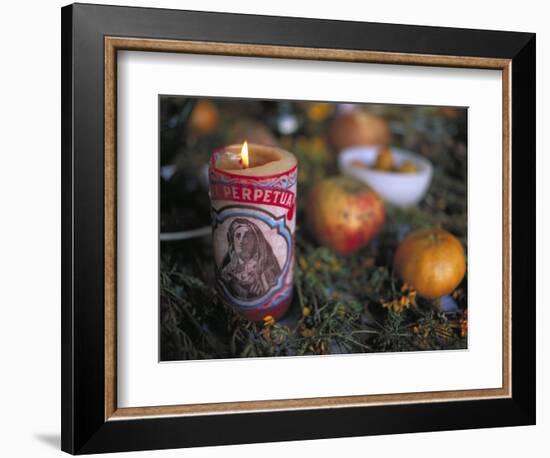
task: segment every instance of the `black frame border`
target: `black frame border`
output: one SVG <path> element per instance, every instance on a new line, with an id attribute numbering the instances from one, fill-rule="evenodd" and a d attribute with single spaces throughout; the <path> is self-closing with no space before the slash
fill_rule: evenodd
<path id="1" fill-rule="evenodd" d="M 281 441 L 536 424 L 535 248 L 535 198 L 536 36 L 530 33 L 509 32 L 233 14 L 80 4 L 62 7 L 61 55 L 62 91 L 62 383 L 62 450 L 74 454 Z M 104 36 L 220 42 L 508 59 L 512 59 L 512 154 L 512 286 L 512 398 L 503 399 L 420 403 L 322 409 L 105 421 L 104 400 L 104 331 Z"/>

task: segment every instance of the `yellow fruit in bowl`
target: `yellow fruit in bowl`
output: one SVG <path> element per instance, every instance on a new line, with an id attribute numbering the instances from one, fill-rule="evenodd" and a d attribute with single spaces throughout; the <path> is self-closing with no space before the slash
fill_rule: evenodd
<path id="1" fill-rule="evenodd" d="M 393 167 L 393 157 L 390 148 L 386 147 L 378 153 L 374 167 L 375 169 L 383 171 L 392 171 Z"/>
<path id="2" fill-rule="evenodd" d="M 411 161 L 407 160 L 408 161 L 404 161 L 397 169 L 397 172 L 402 173 L 415 173 L 417 172 L 417 168 L 415 164 Z"/>
<path id="3" fill-rule="evenodd" d="M 459 240 L 452 234 L 442 229 L 430 228 L 413 232 L 400 242 L 394 257 L 394 268 L 403 281 L 414 288 L 420 296 L 430 299 L 434 299 L 451 293 L 460 283 L 465 275 L 466 265 L 464 250 Z"/>
<path id="4" fill-rule="evenodd" d="M 315 185 L 308 196 L 307 207 L 307 225 L 314 238 L 321 244 L 329 247 L 339 254 L 349 254 L 363 247 L 378 234 L 382 227 L 385 219 L 384 201 L 369 187 L 360 181 L 350 177 L 340 176 L 322 180 Z"/>

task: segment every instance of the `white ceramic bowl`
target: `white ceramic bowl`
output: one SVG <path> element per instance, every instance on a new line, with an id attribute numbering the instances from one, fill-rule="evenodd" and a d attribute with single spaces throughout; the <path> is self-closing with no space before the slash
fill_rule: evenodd
<path id="1" fill-rule="evenodd" d="M 355 161 L 360 161 L 371 167 L 375 164 L 381 146 L 357 146 L 344 149 L 340 153 L 338 159 L 339 168 L 342 174 L 354 177 L 367 184 L 372 188 L 386 201 L 403 208 L 414 206 L 419 203 L 426 193 L 431 182 L 433 171 L 433 166 L 428 160 L 412 152 L 392 147 L 391 150 L 395 165 L 398 166 L 407 161 L 413 162 L 418 170 L 414 173 L 403 173 L 389 172 L 355 166 L 351 163 Z"/>

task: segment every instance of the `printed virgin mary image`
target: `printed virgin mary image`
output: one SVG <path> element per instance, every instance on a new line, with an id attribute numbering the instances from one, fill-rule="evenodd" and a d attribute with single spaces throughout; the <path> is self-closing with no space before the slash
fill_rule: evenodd
<path id="1" fill-rule="evenodd" d="M 271 246 L 264 236 L 260 228 L 253 222 L 244 218 L 237 218 L 231 222 L 227 234 L 228 250 L 223 259 L 220 268 L 220 279 L 232 295 L 240 299 L 249 300 L 258 298 L 266 294 L 276 284 L 281 274 L 281 269 Z"/>

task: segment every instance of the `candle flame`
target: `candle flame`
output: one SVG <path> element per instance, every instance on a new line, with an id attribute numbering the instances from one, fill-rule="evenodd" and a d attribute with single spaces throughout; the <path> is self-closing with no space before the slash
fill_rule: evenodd
<path id="1" fill-rule="evenodd" d="M 249 166 L 249 161 L 248 146 L 247 141 L 245 141 L 242 146 L 241 153 L 241 158 L 242 164 L 244 168 L 248 168 Z"/>

